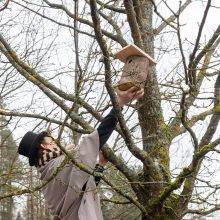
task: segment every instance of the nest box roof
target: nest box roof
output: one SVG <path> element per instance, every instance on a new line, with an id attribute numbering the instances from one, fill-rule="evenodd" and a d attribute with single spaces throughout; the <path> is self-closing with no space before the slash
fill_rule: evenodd
<path id="1" fill-rule="evenodd" d="M 149 59 L 150 65 L 151 66 L 155 65 L 156 63 L 156 62 L 153 58 L 138 47 L 136 45 L 132 44 L 130 44 L 123 48 L 118 52 L 114 54 L 114 57 L 125 63 L 130 56 L 138 56 L 147 57 Z"/>

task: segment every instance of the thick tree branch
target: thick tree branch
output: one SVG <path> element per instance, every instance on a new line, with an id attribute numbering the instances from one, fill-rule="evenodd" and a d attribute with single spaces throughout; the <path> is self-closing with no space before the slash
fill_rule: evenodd
<path id="1" fill-rule="evenodd" d="M 213 136 L 216 131 L 217 127 L 219 123 L 220 118 L 220 114 L 215 111 L 210 121 L 205 133 L 202 138 L 200 142 L 200 146 L 203 146 L 208 144 L 211 140 Z M 215 89 L 214 96 L 215 98 L 214 109 L 217 109 L 217 111 L 220 107 L 220 73 L 219 73 L 215 83 Z"/>
<path id="2" fill-rule="evenodd" d="M 66 6 L 59 4 L 52 3 L 47 0 L 43 0 L 44 2 L 52 8 L 57 9 L 59 9 L 63 11 L 70 17 L 79 21 L 80 23 L 88 25 L 89 27 L 96 28 L 92 25 L 94 24 L 88 20 L 78 17 L 69 10 L 68 9 Z M 106 36 L 122 45 L 124 44 L 124 39 L 119 37 L 120 36 L 114 36 L 116 35 L 109 33 L 111 32 L 106 31 L 103 29 L 102 28 L 102 33 Z"/>
<path id="3" fill-rule="evenodd" d="M 31 79 L 33 80 L 35 78 L 43 85 L 47 88 L 48 88 L 55 93 L 55 94 L 64 99 L 72 102 L 76 102 L 76 99 L 74 95 L 68 94 L 51 83 L 46 79 L 38 74 L 35 69 L 32 68 L 21 60 L 6 41 L 3 37 L 4 36 L 0 35 L 0 40 L 4 45 L 5 49 L 6 48 L 10 55 L 11 59 L 12 59 L 16 62 L 11 62 L 13 63 L 11 64 L 16 63 L 21 66 L 21 67 L 27 71 L 26 73 L 26 77 L 27 79 Z M 91 106 L 84 100 L 79 97 L 77 97 L 77 102 L 92 114 L 96 119 L 100 121 L 102 118 L 100 114 Z M 23 74 L 22 70 L 20 73 Z M 29 73 L 29 77 L 28 75 Z"/>
<path id="4" fill-rule="evenodd" d="M 143 26 L 143 22 L 142 7 L 141 0 L 132 0 L 133 2 L 134 9 L 136 16 L 137 23 L 139 27 L 141 33 L 143 36 L 144 31 Z"/>
<path id="5" fill-rule="evenodd" d="M 28 193 L 32 193 L 39 190 L 46 185 L 53 179 L 55 178 L 58 173 L 62 170 L 68 161 L 70 161 L 76 166 L 87 173 L 91 175 L 98 176 L 102 179 L 103 179 L 105 183 L 109 185 L 114 190 L 121 195 L 126 198 L 132 203 L 138 207 L 142 212 L 146 212 L 146 209 L 138 202 L 133 198 L 126 193 L 118 187 L 105 178 L 102 174 L 95 172 L 90 168 L 80 162 L 78 162 L 76 158 L 75 158 L 66 151 L 65 148 L 58 143 L 57 143 L 62 151 L 65 153 L 66 157 L 62 162 L 60 166 L 56 168 L 56 169 L 46 181 L 39 185 L 33 188 L 21 189 L 16 189 L 16 191 L 14 192 L 3 195 L 0 195 L 0 200 L 10 197 L 18 195 L 22 195 Z"/>
<path id="6" fill-rule="evenodd" d="M 126 40 L 123 38 L 123 33 L 122 35 L 121 29 L 117 24 L 111 17 L 112 16 L 108 16 L 104 14 L 106 13 L 102 13 L 100 10 L 99 13 L 107 22 L 108 20 L 108 23 L 112 25 L 112 26 L 116 32 L 119 39 L 120 39 L 121 45 L 123 47 L 125 47 L 127 44 Z"/>
<path id="7" fill-rule="evenodd" d="M 6 1 L 3 6 L 4 7 L 0 8 L 0 12 L 6 9 L 7 8 L 10 1 L 11 0 L 6 0 Z"/>
<path id="8" fill-rule="evenodd" d="M 152 160 L 148 157 L 147 153 L 143 151 L 136 147 L 128 129 L 126 125 L 119 105 L 111 84 L 111 71 L 109 59 L 109 53 L 107 49 L 106 41 L 104 40 L 100 25 L 100 21 L 98 16 L 97 13 L 97 8 L 95 0 L 90 0 L 91 14 L 94 25 L 94 29 L 96 37 L 102 51 L 104 57 L 105 71 L 105 84 L 112 101 L 115 110 L 118 117 L 119 122 L 122 132 L 124 135 L 125 142 L 128 148 L 133 155 L 139 159 L 144 163 L 146 167 L 151 166 L 152 173 L 152 177 L 156 172 L 157 174 L 157 170 Z"/>
<path id="9" fill-rule="evenodd" d="M 189 64 L 188 68 L 189 70 L 188 75 L 190 84 L 192 85 L 196 85 L 196 72 L 195 70 L 198 63 L 196 62 L 194 62 L 195 55 L 198 49 L 198 47 L 200 40 L 202 31 L 205 24 L 206 19 L 208 14 L 208 12 L 211 6 L 211 0 L 208 0 L 203 16 L 199 29 L 197 36 L 197 37 L 193 51 L 191 55 L 190 56 Z"/>
<path id="10" fill-rule="evenodd" d="M 111 182 L 105 177 L 101 174 L 96 172 L 89 167 L 82 163 L 77 161 L 77 159 L 73 157 L 58 143 L 58 145 L 63 152 L 64 152 L 67 157 L 74 165 L 78 167 L 82 170 L 86 172 L 91 175 L 97 176 L 99 177 L 114 190 L 119 194 L 126 198 L 132 203 L 138 207 L 143 213 L 146 213 L 147 211 L 147 209 L 143 206 L 135 199 L 126 193 L 117 186 L 115 185 Z"/>
<path id="11" fill-rule="evenodd" d="M 162 15 L 158 12 L 157 7 L 154 0 L 151 0 L 151 1 L 154 6 L 154 12 L 161 18 L 164 23 L 163 22 L 163 27 L 164 29 L 167 25 L 171 27 L 175 30 L 177 30 L 177 27 L 176 27 L 170 23 L 177 18 L 174 16 L 176 15 L 173 15 L 174 19 L 173 20 L 170 18 L 166 20 Z M 154 29 L 154 34 L 156 32 Z"/>
<path id="12" fill-rule="evenodd" d="M 105 199 L 101 199 L 101 201 L 106 202 L 110 202 L 111 203 L 124 205 L 127 204 L 131 204 L 131 202 L 129 201 L 121 201 L 117 200 Z"/>
<path id="13" fill-rule="evenodd" d="M 197 90 L 192 93 L 189 93 L 185 100 L 185 108 L 186 106 L 188 110 L 189 109 L 197 98 L 199 94 L 200 89 L 205 78 L 207 71 L 209 67 L 210 62 L 212 55 L 217 47 L 220 43 L 220 37 L 212 46 L 208 51 L 206 51 L 205 57 L 203 63 L 203 64 L 197 78 Z M 180 117 L 181 113 L 181 108 L 176 114 L 176 116 L 172 122 L 171 122 L 170 126 L 171 140 L 179 134 L 180 130 L 180 124 L 181 122 Z M 192 116 L 192 124 L 190 120 L 188 123 L 188 124 L 191 128 L 194 125 L 193 118 Z M 183 131 L 182 129 L 181 132 Z M 216 113 L 218 113 L 217 111 Z M 207 114 L 209 114 L 208 112 Z M 216 112 L 216 109 L 215 110 Z"/>
<path id="14" fill-rule="evenodd" d="M 155 27 L 154 34 L 156 35 L 160 34 L 168 24 L 170 26 L 171 23 L 175 21 L 180 14 L 181 13 L 183 12 L 192 1 L 193 0 L 187 0 L 178 10 L 179 11 L 175 12 L 176 13 L 172 15 L 168 18 L 163 18 L 163 16 L 162 15 L 158 15 L 164 22 L 160 24 L 156 29 Z M 176 29 L 175 26 L 172 25 L 171 27 L 175 29 Z M 154 3 L 154 7 L 156 7 L 155 3 Z M 155 1 L 151 0 L 153 2 Z"/>
<path id="15" fill-rule="evenodd" d="M 118 25 L 117 22 L 115 22 L 112 18 L 112 12 L 110 15 L 106 15 L 106 13 L 103 13 L 101 9 L 103 8 L 101 6 L 101 8 L 97 10 L 97 14 L 98 12 L 102 18 L 103 17 L 114 29 L 116 33 L 115 37 L 116 36 L 118 36 L 119 41 L 120 40 L 122 48 L 123 46 L 124 48 L 127 44 L 126 40 L 123 37 L 123 33 L 122 35 L 121 29 Z M 87 0 L 86 1 L 89 5 L 89 0 Z"/>
<path id="16" fill-rule="evenodd" d="M 216 113 L 220 114 L 220 109 L 216 109 L 212 108 L 214 109 L 207 110 L 197 115 L 193 115 L 189 121 L 188 119 L 188 126 L 192 128 L 198 121 L 203 121 L 207 118 L 206 117 L 215 113 Z M 182 128 L 176 127 L 176 129 L 174 130 L 172 130 L 171 135 L 171 139 L 172 139 L 182 134 L 187 131 L 186 130 L 185 127 L 180 127 Z"/>
<path id="17" fill-rule="evenodd" d="M 192 168 L 191 170 L 193 171 L 191 175 L 187 178 L 184 184 L 184 186 L 180 196 L 179 207 L 184 205 L 187 200 L 188 202 L 191 197 L 195 184 L 196 176 L 197 176 L 203 160 L 205 155 L 211 150 L 215 149 L 215 144 L 218 143 L 219 139 L 216 140 L 210 144 L 209 144 L 216 130 L 219 123 L 220 118 L 220 114 L 218 114 L 214 113 L 210 121 L 206 131 L 200 142 L 198 150 L 201 148 L 201 151 L 196 151 L 192 161 L 191 164 Z M 218 108 L 219 107 L 220 99 L 220 74 L 219 74 L 216 80 L 215 87 L 215 96 L 216 102 L 215 100 L 214 108 Z"/>
<path id="18" fill-rule="evenodd" d="M 20 60 L 18 58 L 15 53 L 10 47 L 1 35 L 0 36 L 0 42 L 1 42 L 0 46 L 0 50 L 7 58 L 10 62 L 16 69 L 20 74 L 39 88 L 53 101 L 59 106 L 68 114 L 70 115 L 71 119 L 77 123 L 84 128 L 87 129 L 91 130 L 92 128 L 88 123 L 80 118 L 77 114 L 73 112 L 69 112 L 69 108 L 65 105 L 61 99 L 60 99 L 55 95 L 46 87 L 39 81 L 34 77 L 35 76 L 30 75 L 28 71 L 31 71 L 30 67 L 28 66 Z"/>
<path id="19" fill-rule="evenodd" d="M 113 5 L 108 5 L 108 3 L 105 3 L 99 0 L 95 1 L 102 7 L 106 9 L 109 9 L 111 11 L 118 12 L 119 13 L 126 14 L 126 13 L 125 9 L 121 8 L 114 7 Z"/>
<path id="20" fill-rule="evenodd" d="M 161 205 L 169 196 L 173 191 L 181 187 L 181 186 L 188 178 L 192 178 L 192 173 L 198 171 L 198 166 L 201 162 L 201 158 L 205 158 L 203 157 L 209 152 L 214 150 L 216 146 L 218 146 L 220 143 L 220 138 L 217 138 L 216 140 L 211 143 L 204 146 L 199 149 L 195 154 L 190 165 L 187 167 L 185 167 L 171 184 L 165 188 L 163 193 L 159 196 L 157 200 L 152 203 L 152 207 L 155 206 L 157 206 L 159 204 Z M 185 199 L 186 194 L 188 197 L 188 194 L 184 193 L 183 194 L 184 188 L 180 196 L 177 200 L 179 201 L 179 203 L 175 204 L 175 208 L 174 206 L 175 209 L 177 205 L 180 206 L 182 206 L 180 205 L 180 201 L 183 202 L 187 201 Z M 184 184 L 186 189 L 188 185 L 186 184 Z"/>
<path id="21" fill-rule="evenodd" d="M 206 216 L 210 214 L 220 210 L 220 204 L 216 205 L 214 206 L 216 207 L 206 210 L 202 210 L 190 209 L 189 208 L 185 214 L 188 214 L 186 213 L 191 214 L 196 214 L 202 216 Z"/>
<path id="22" fill-rule="evenodd" d="M 53 180 L 56 176 L 63 168 L 67 162 L 69 160 L 66 160 L 69 158 L 65 158 L 62 163 L 61 162 L 60 166 L 55 169 L 55 170 L 47 180 L 47 181 L 44 182 L 38 185 L 33 188 L 29 188 L 29 187 L 25 189 L 19 189 L 15 188 L 15 190 L 13 192 L 1 195 L 0 196 L 0 202 L 3 199 L 15 196 L 22 195 L 28 193 L 32 193 L 36 191 L 38 191 L 48 184 L 51 180 Z"/>
<path id="23" fill-rule="evenodd" d="M 133 1 L 131 0 L 124 0 L 124 5 L 126 10 L 127 18 L 131 31 L 131 32 L 134 42 L 138 47 L 143 48 L 143 43 L 141 35 L 140 27 L 139 27 L 137 19 L 137 16 L 134 9 Z"/>
<path id="24" fill-rule="evenodd" d="M 83 31 L 78 28 L 72 26 L 64 23 L 62 23 L 51 18 L 50 17 L 40 13 L 39 12 L 32 9 L 31 8 L 24 5 L 20 3 L 13 0 L 9 0 L 12 2 L 24 8 L 45 19 L 47 19 L 47 20 L 60 26 L 68 28 L 78 32 L 78 33 L 86 35 L 90 37 L 95 38 L 95 36 L 87 32 Z"/>
<path id="25" fill-rule="evenodd" d="M 194 149 L 197 150 L 198 150 L 198 140 L 196 136 L 194 131 L 191 128 L 188 123 L 187 118 L 187 106 L 185 104 L 186 94 L 187 93 L 183 92 L 181 101 L 180 106 L 182 112 L 181 117 L 181 121 L 186 130 L 189 132 L 193 140 L 194 145 Z"/>
<path id="26" fill-rule="evenodd" d="M 125 161 L 124 161 L 121 159 L 117 157 L 116 156 L 113 151 L 109 147 L 105 146 L 102 150 L 104 152 L 104 156 L 107 156 L 108 160 L 113 164 L 114 164 L 115 167 L 123 173 L 130 182 L 135 182 L 136 180 L 136 176 L 134 171 L 133 170 L 128 168 L 128 166 L 126 166 Z"/>
<path id="27" fill-rule="evenodd" d="M 195 58 L 193 62 L 194 62 L 194 68 L 196 68 L 196 67 L 200 61 L 208 51 L 212 50 L 213 48 L 214 43 L 216 42 L 220 35 L 220 25 L 219 25 L 210 39 L 206 45 L 201 51 Z"/>
<path id="28" fill-rule="evenodd" d="M 41 119 L 47 122 L 51 122 L 58 125 L 63 125 L 63 122 L 52 118 L 47 117 L 49 116 L 44 116 L 36 114 L 23 113 L 11 111 L 5 110 L 0 108 L 0 115 L 9 116 L 17 117 L 24 118 L 22 117 L 29 118 Z M 77 128 L 70 124 L 66 123 L 64 125 L 72 130 L 73 130 L 79 133 L 83 134 L 87 134 L 89 133 L 88 130 L 85 130 Z"/>

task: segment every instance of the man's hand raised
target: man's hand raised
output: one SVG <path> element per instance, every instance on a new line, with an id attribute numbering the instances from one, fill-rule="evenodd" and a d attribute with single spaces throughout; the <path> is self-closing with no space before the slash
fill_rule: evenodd
<path id="1" fill-rule="evenodd" d="M 120 90 L 117 87 L 116 91 L 118 98 L 119 105 L 122 107 L 131 101 L 136 100 L 142 97 L 143 97 L 144 93 L 144 89 L 143 88 L 137 91 L 137 87 L 134 86 L 130 88 L 129 89 L 124 91 Z"/>
<path id="2" fill-rule="evenodd" d="M 103 151 L 99 151 L 99 164 L 103 166 L 105 166 L 108 161 L 104 156 L 102 152 Z"/>

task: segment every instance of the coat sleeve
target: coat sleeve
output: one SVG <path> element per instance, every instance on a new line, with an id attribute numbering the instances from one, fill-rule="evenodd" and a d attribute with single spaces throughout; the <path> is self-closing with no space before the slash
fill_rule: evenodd
<path id="1" fill-rule="evenodd" d="M 112 109 L 109 113 L 102 121 L 98 127 L 97 129 L 99 136 L 100 143 L 99 147 L 100 151 L 101 149 L 107 141 L 111 135 L 117 124 L 117 117 L 116 117 L 114 109 Z"/>
<path id="2" fill-rule="evenodd" d="M 93 169 L 95 168 L 97 156 L 98 156 L 100 142 L 99 144 L 99 137 L 98 132 L 96 129 L 95 131 L 88 135 L 82 137 L 79 143 L 78 148 L 78 152 L 77 157 L 79 160 L 80 161 L 88 166 Z"/>
<path id="3" fill-rule="evenodd" d="M 99 151 L 103 146 L 106 142 L 112 133 L 117 123 L 117 118 L 116 118 L 114 109 L 112 109 L 109 113 L 102 121 L 96 130 L 90 134 L 82 137 L 77 148 L 77 157 L 80 161 L 84 163 L 93 169 L 95 168 L 97 156 Z"/>

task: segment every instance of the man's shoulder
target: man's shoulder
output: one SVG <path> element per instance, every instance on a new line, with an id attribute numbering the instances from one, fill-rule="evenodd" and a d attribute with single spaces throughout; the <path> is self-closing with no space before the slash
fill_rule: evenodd
<path id="1" fill-rule="evenodd" d="M 38 167 L 37 168 L 37 169 L 41 174 L 49 171 L 50 172 L 51 172 L 57 168 L 61 166 L 62 162 L 63 160 L 64 162 L 65 156 L 66 155 L 61 155 L 57 157 L 52 159 L 45 164 L 45 165 Z"/>

